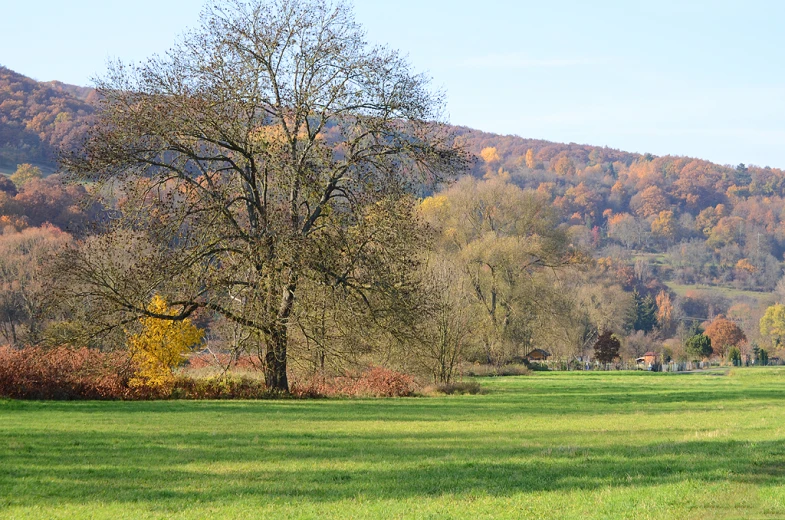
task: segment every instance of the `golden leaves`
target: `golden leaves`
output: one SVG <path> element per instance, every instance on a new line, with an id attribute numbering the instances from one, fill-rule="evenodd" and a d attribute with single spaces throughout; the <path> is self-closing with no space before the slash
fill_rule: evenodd
<path id="1" fill-rule="evenodd" d="M 136 373 L 130 383 L 135 386 L 146 386 L 154 388 L 164 387 L 172 383 L 173 377 L 173 369 L 184 361 L 184 355 L 194 346 L 202 342 L 203 331 L 192 324 L 188 318 L 180 321 L 150 317 L 144 317 L 139 320 L 143 327 L 143 331 L 128 338 L 128 345 L 131 357 L 137 367 Z M 147 310 L 152 314 L 168 316 L 177 315 L 168 306 L 164 298 L 156 294 L 152 299 Z"/>
<path id="2" fill-rule="evenodd" d="M 480 157 L 488 164 L 498 162 L 502 159 L 501 158 L 496 147 L 487 147 L 482 149 L 480 153 Z"/>

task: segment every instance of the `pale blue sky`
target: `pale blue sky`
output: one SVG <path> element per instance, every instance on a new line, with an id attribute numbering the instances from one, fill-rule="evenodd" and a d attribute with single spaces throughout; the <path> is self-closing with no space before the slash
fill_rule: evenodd
<path id="1" fill-rule="evenodd" d="M 474 1 L 406 0 L 391 1 L 355 0 L 356 17 L 367 29 L 370 41 L 388 44 L 408 54 L 416 69 L 430 73 L 436 86 L 446 89 L 450 122 L 489 131 L 557 141 L 605 145 L 629 151 L 695 156 L 727 164 L 747 163 L 785 167 L 785 0 L 690 1 L 546 0 L 509 2 L 497 0 Z M 168 49 L 177 34 L 196 24 L 202 0 L 137 0 L 128 2 L 85 0 L 0 0 L 0 64 L 40 80 L 55 79 L 84 86 L 103 69 L 109 56 L 131 61 Z"/>

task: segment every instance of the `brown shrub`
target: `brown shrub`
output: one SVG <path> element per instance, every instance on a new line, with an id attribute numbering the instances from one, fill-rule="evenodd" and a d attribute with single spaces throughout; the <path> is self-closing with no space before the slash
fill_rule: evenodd
<path id="1" fill-rule="evenodd" d="M 372 367 L 358 374 L 350 374 L 342 377 L 328 378 L 317 376 L 302 385 L 292 384 L 292 392 L 295 396 L 302 397 L 404 397 L 414 395 L 417 386 L 412 376 L 382 367 Z"/>
<path id="2" fill-rule="evenodd" d="M 328 379 L 318 374 L 303 382 L 294 381 L 291 385 L 291 393 L 295 396 L 301 398 L 320 398 L 332 396 L 337 396 L 335 384 L 334 386 L 335 379 Z"/>
<path id="3" fill-rule="evenodd" d="M 107 353 L 85 348 L 74 349 L 65 347 L 46 349 L 38 347 L 31 347 L 18 350 L 3 346 L 0 350 L 0 396 L 21 399 L 126 399 L 144 397 L 147 392 L 143 390 L 135 391 L 129 388 L 128 381 L 133 371 L 126 352 L 115 352 Z"/>
<path id="4" fill-rule="evenodd" d="M 155 389 L 128 385 L 135 370 L 126 351 L 105 352 L 84 348 L 76 349 L 64 347 L 49 349 L 30 347 L 18 350 L 0 346 L 0 397 L 22 399 L 63 400 L 92 399 L 100 400 L 131 399 L 263 399 L 283 396 L 278 393 L 270 392 L 259 379 L 236 376 L 194 378 L 180 375 L 166 388 Z M 400 397 L 413 395 L 417 387 L 411 376 L 381 367 L 374 367 L 358 374 L 330 379 L 314 378 L 306 386 L 293 385 L 292 396 L 309 398 L 331 396 L 364 397 Z"/>
<path id="5" fill-rule="evenodd" d="M 259 359 L 249 355 L 244 355 L 234 360 L 230 354 L 220 353 L 216 354 L 206 353 L 198 353 L 189 357 L 188 362 L 188 366 L 193 369 L 214 368 L 224 368 L 248 370 L 261 370 Z"/>
<path id="6" fill-rule="evenodd" d="M 426 388 L 425 392 L 426 394 L 430 393 L 452 395 L 454 394 L 459 395 L 463 395 L 468 394 L 472 395 L 484 393 L 479 383 L 474 381 L 470 381 L 466 382 L 460 382 L 442 383 Z"/>
<path id="7" fill-rule="evenodd" d="M 266 388 L 263 382 L 259 380 L 243 377 L 230 376 L 224 377 L 195 378 L 180 376 L 175 379 L 173 388 L 169 397 L 175 399 L 265 399 L 282 396 L 278 393 L 272 392 Z"/>
<path id="8" fill-rule="evenodd" d="M 414 380 L 411 376 L 392 370 L 381 367 L 374 367 L 362 373 L 349 388 L 352 395 L 359 396 L 386 397 L 403 397 L 413 395 L 416 388 Z"/>
<path id="9" fill-rule="evenodd" d="M 463 372 L 466 376 L 475 377 L 486 377 L 507 376 L 528 375 L 531 373 L 531 369 L 525 365 L 519 364 L 511 364 L 499 366 L 475 364 L 475 365 L 466 366 Z"/>

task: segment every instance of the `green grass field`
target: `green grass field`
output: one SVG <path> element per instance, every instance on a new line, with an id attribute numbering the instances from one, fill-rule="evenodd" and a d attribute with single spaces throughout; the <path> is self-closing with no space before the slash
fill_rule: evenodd
<path id="1" fill-rule="evenodd" d="M 0 401 L 0 518 L 644 518 L 785 518 L 785 370 L 758 368 L 725 373 L 681 374 L 622 373 L 538 373 L 532 376 L 483 380 L 486 395 L 395 399 L 226 402 L 32 402 Z"/>
<path id="2" fill-rule="evenodd" d="M 737 289 L 728 287 L 714 286 L 699 284 L 687 285 L 670 282 L 666 282 L 666 285 L 675 293 L 680 296 L 684 296 L 687 292 L 692 291 L 708 292 L 717 294 L 732 300 L 741 297 L 746 297 L 764 304 L 773 304 L 775 298 L 771 292 L 763 292 Z"/>

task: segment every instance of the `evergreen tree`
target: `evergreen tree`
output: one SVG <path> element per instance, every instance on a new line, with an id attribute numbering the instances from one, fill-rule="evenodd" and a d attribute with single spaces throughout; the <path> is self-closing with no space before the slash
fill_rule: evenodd
<path id="1" fill-rule="evenodd" d="M 742 186 L 747 186 L 751 183 L 752 177 L 744 163 L 740 163 L 736 168 L 735 173 L 735 181 L 737 185 Z"/>
<path id="2" fill-rule="evenodd" d="M 728 354 L 728 360 L 735 366 L 741 366 L 742 362 L 741 352 L 738 347 L 734 346 L 729 349 Z"/>
<path id="3" fill-rule="evenodd" d="M 760 358 L 760 354 L 761 350 L 759 346 L 756 342 L 753 342 L 751 346 L 752 354 L 753 354 L 754 362 L 756 363 L 758 362 Z"/>
<path id="4" fill-rule="evenodd" d="M 686 352 L 692 356 L 694 360 L 699 360 L 707 357 L 711 355 L 713 351 L 710 338 L 703 334 L 696 334 L 688 339 L 686 343 Z"/>
<path id="5" fill-rule="evenodd" d="M 633 305 L 631 311 L 631 320 L 633 330 L 638 331 L 650 332 L 657 324 L 656 311 L 657 311 L 655 299 L 650 295 L 643 297 L 636 289 L 633 293 Z"/>
<path id="6" fill-rule="evenodd" d="M 689 332 L 690 337 L 693 336 L 703 334 L 704 330 L 701 326 L 699 321 L 695 320 L 693 320 L 690 324 Z"/>

